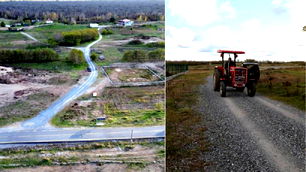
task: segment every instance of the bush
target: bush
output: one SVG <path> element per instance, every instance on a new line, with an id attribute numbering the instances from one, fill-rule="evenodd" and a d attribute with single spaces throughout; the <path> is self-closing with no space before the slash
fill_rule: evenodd
<path id="1" fill-rule="evenodd" d="M 55 61 L 59 60 L 59 56 L 54 50 L 47 48 L 36 48 L 38 49 L 26 50 L 22 49 L 12 50 L 0 50 L 0 63 L 17 63 L 24 62 L 33 63 L 42 62 Z"/>
<path id="2" fill-rule="evenodd" d="M 1 27 L 5 27 L 5 23 L 2 21 L 0 25 Z"/>
<path id="3" fill-rule="evenodd" d="M 137 39 L 135 40 L 130 41 L 129 40 L 128 45 L 142 45 L 143 43 L 143 42 Z"/>
<path id="4" fill-rule="evenodd" d="M 96 61 L 98 58 L 98 54 L 94 53 L 92 53 L 90 57 L 92 61 Z"/>
<path id="5" fill-rule="evenodd" d="M 154 42 L 146 44 L 147 47 L 153 48 L 157 47 L 155 48 L 165 48 L 165 42 Z"/>
<path id="6" fill-rule="evenodd" d="M 81 64 L 85 63 L 85 59 L 84 55 L 82 51 L 76 49 L 72 49 L 69 54 L 68 59 L 68 61 L 72 62 L 74 64 Z"/>
<path id="7" fill-rule="evenodd" d="M 147 60 L 147 55 L 145 51 L 139 50 L 129 50 L 131 51 L 126 51 L 123 56 L 122 61 L 131 62 L 143 62 Z"/>
<path id="8" fill-rule="evenodd" d="M 113 31 L 109 29 L 103 29 L 101 33 L 103 35 L 108 35 L 113 34 Z"/>
<path id="9" fill-rule="evenodd" d="M 155 61 L 164 60 L 165 58 L 165 50 L 163 49 L 158 49 L 153 51 L 152 51 L 148 54 L 149 60 Z"/>

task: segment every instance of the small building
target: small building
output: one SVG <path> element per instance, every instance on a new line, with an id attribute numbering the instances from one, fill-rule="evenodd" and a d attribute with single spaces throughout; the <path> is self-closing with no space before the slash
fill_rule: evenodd
<path id="1" fill-rule="evenodd" d="M 16 23 L 13 25 L 17 26 L 21 26 L 23 24 L 21 23 Z"/>
<path id="2" fill-rule="evenodd" d="M 119 20 L 117 24 L 117 25 L 122 26 L 132 26 L 134 23 L 135 22 L 128 19 L 122 19 L 124 20 Z"/>
<path id="3" fill-rule="evenodd" d="M 10 27 L 12 26 L 10 25 L 5 25 L 5 27 L 9 28 Z"/>
<path id="4" fill-rule="evenodd" d="M 53 21 L 49 19 L 44 22 L 47 24 L 52 24 L 53 22 Z"/>
<path id="5" fill-rule="evenodd" d="M 88 27 L 93 28 L 98 28 L 99 26 L 99 24 L 95 23 L 90 23 Z"/>

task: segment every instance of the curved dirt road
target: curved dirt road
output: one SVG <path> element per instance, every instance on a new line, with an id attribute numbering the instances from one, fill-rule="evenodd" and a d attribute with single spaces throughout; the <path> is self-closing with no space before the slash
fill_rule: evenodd
<path id="1" fill-rule="evenodd" d="M 206 169 L 208 171 L 281 171 L 286 172 L 301 171 L 305 171 L 305 113 L 276 101 L 271 100 L 257 94 L 255 97 L 249 97 L 244 93 L 236 92 L 229 88 L 228 89 L 227 97 L 224 98 L 220 97 L 219 92 L 214 92 L 212 86 L 212 77 L 209 77 L 207 83 L 201 87 L 201 97 L 199 100 L 199 110 L 204 116 L 204 124 L 208 129 L 206 133 L 208 139 L 211 144 L 211 151 L 206 153 L 204 160 L 214 164 Z"/>

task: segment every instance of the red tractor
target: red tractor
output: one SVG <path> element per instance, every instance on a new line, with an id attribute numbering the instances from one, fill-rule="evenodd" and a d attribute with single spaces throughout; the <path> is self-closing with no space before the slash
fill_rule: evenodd
<path id="1" fill-rule="evenodd" d="M 226 96 L 226 87 L 229 86 L 234 88 L 238 91 L 243 92 L 245 87 L 247 88 L 247 95 L 251 97 L 255 96 L 256 90 L 256 86 L 258 79 L 259 81 L 260 73 L 258 63 L 243 63 L 241 67 L 237 67 L 236 64 L 236 59 L 238 56 L 238 54 L 245 54 L 245 52 L 241 51 L 222 50 L 218 50 L 218 53 L 221 53 L 222 61 L 222 66 L 217 66 L 215 67 L 213 79 L 214 79 L 214 91 L 220 91 L 221 98 Z M 229 57 L 227 61 L 224 61 L 224 54 L 229 54 Z M 232 53 L 234 57 L 234 58 L 233 62 L 230 56 Z"/>

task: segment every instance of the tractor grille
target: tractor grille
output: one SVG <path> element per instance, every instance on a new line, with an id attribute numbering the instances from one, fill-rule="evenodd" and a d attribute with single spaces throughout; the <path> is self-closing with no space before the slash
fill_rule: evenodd
<path id="1" fill-rule="evenodd" d="M 244 82 L 246 79 L 246 70 L 244 69 L 235 69 L 235 81 L 239 81 Z"/>

